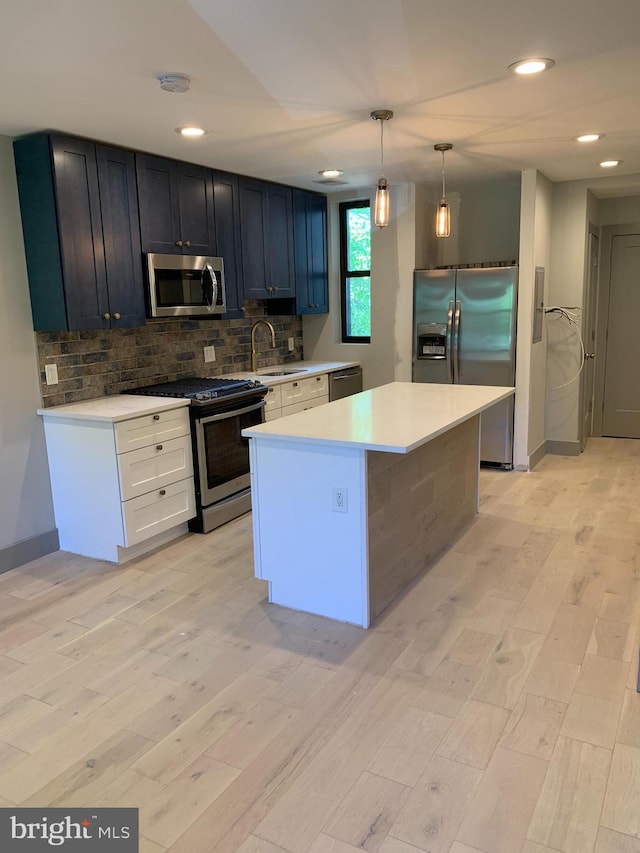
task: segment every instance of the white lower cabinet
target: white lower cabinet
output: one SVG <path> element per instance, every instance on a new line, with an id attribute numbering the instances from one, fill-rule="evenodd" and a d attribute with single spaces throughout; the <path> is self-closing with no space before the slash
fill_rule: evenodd
<path id="1" fill-rule="evenodd" d="M 319 374 L 321 375 L 281 383 L 270 387 L 266 399 L 265 420 L 269 421 L 315 407 L 329 402 L 328 389 L 328 374 Z"/>
<path id="2" fill-rule="evenodd" d="M 195 515 L 195 497 L 189 416 L 187 406 L 117 421 L 53 417 L 44 419 L 55 515 L 62 550 L 119 563 L 155 546 L 174 531 Z M 148 542 L 148 548 L 138 547 L 134 554 L 125 550 Z"/>

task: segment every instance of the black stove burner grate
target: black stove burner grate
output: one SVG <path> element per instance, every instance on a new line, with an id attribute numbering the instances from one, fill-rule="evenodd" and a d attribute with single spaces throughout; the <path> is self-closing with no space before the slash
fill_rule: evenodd
<path id="1" fill-rule="evenodd" d="M 187 378 L 128 390 L 124 393 L 139 395 L 171 397 L 176 398 L 186 398 L 196 401 L 213 400 L 242 394 L 257 388 L 261 388 L 260 384 L 248 379 Z"/>

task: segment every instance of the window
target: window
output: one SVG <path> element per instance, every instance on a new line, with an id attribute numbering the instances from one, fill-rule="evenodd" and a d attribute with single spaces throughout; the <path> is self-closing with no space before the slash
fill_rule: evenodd
<path id="1" fill-rule="evenodd" d="M 370 237 L 371 227 L 370 202 L 367 200 L 342 203 L 339 205 L 340 225 L 342 329 L 342 342 L 370 343 L 371 330 L 371 298 L 370 283 L 371 249 Z"/>

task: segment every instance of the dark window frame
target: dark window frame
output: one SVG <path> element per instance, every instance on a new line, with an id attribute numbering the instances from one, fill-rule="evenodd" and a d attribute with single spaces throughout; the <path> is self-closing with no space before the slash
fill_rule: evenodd
<path id="1" fill-rule="evenodd" d="M 347 214 L 349 210 L 365 208 L 370 210 L 371 205 L 368 199 L 346 202 L 340 202 L 339 207 L 340 253 L 340 280 L 341 302 L 341 337 L 343 343 L 370 343 L 371 336 L 356 336 L 348 334 L 347 280 L 356 277 L 366 277 L 371 279 L 371 270 L 349 270 L 347 266 Z"/>

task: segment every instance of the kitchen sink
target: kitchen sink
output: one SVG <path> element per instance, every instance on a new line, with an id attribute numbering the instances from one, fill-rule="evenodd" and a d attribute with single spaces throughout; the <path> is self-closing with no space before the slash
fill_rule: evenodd
<path id="1" fill-rule="evenodd" d="M 264 370 L 258 371 L 258 375 L 263 376 L 283 376 L 295 374 L 307 372 L 305 369 L 284 369 L 280 370 L 262 369 Z"/>

